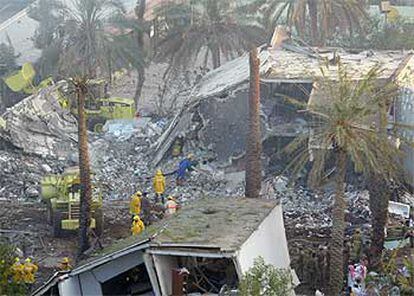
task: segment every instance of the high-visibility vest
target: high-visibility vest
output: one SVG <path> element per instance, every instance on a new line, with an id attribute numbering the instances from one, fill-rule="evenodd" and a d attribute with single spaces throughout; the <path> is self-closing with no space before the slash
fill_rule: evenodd
<path id="1" fill-rule="evenodd" d="M 166 213 L 169 214 L 174 214 L 176 212 L 177 206 L 177 202 L 176 202 L 172 200 L 168 200 L 166 203 Z"/>

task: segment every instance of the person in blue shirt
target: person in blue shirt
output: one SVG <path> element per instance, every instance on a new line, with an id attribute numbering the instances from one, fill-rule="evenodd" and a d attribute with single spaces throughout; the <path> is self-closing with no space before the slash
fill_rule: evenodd
<path id="1" fill-rule="evenodd" d="M 177 176 L 176 181 L 178 186 L 179 185 L 183 185 L 186 177 L 187 171 L 192 171 L 194 166 L 195 166 L 195 162 L 193 161 L 193 157 L 194 158 L 192 154 L 189 154 L 186 158 L 180 161 L 179 166 L 179 167 L 176 172 Z"/>

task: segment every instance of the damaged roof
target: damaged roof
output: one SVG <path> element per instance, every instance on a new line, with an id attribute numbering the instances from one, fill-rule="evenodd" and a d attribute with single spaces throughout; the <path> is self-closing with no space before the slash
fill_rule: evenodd
<path id="1" fill-rule="evenodd" d="M 295 80 L 312 82 L 315 77 L 322 77 L 321 66 L 329 66 L 324 68 L 325 76 L 334 80 L 338 77 L 337 73 L 338 69 L 337 65 L 328 62 L 338 58 L 347 71 L 354 80 L 362 79 L 373 67 L 379 66 L 382 71 L 378 78 L 388 78 L 392 76 L 410 53 L 402 51 L 363 51 L 359 53 L 350 53 L 340 49 L 326 49 L 316 51 L 313 55 L 309 55 L 281 49 L 276 50 L 270 49 L 269 56 L 270 70 L 261 79 L 282 80 Z"/>
<path id="2" fill-rule="evenodd" d="M 393 78 L 401 69 L 408 67 L 406 62 L 413 59 L 413 51 L 365 51 L 357 53 L 353 53 L 337 48 L 314 48 L 300 47 L 288 44 L 284 44 L 282 48 L 275 49 L 263 47 L 259 48 L 260 70 L 261 81 L 265 83 L 307 83 L 312 84 L 316 79 L 321 78 L 323 69 L 325 77 L 335 80 L 338 76 L 338 66 L 334 63 L 339 60 L 353 79 L 358 80 L 362 78 L 375 66 L 379 66 L 379 81 Z M 226 102 L 233 105 L 228 108 L 217 108 L 208 114 L 216 114 L 216 118 L 233 118 L 222 111 L 230 109 L 237 103 L 238 108 L 247 102 L 246 98 L 240 94 L 249 89 L 249 56 L 247 53 L 242 56 L 226 63 L 220 67 L 210 72 L 196 85 L 183 108 L 179 112 L 159 139 L 153 146 L 156 152 L 152 161 L 154 167 L 158 165 L 170 148 L 178 134 L 186 134 L 192 128 L 191 115 L 206 102 L 213 102 L 209 105 L 214 104 L 214 99 L 219 102 Z M 235 126 L 232 121 L 225 125 L 229 129 Z M 239 109 L 228 114 L 241 114 Z M 228 99 L 233 97 L 233 103 Z M 205 145 L 211 144 L 211 139 Z M 218 141 L 224 142 L 220 138 Z"/>
<path id="3" fill-rule="evenodd" d="M 263 81 L 270 80 L 274 80 L 282 82 L 307 82 L 311 83 L 315 78 L 321 76 L 321 66 L 329 65 L 325 73 L 325 77 L 337 78 L 338 66 L 328 63 L 336 58 L 340 60 L 347 70 L 355 80 L 361 79 L 366 74 L 375 66 L 379 65 L 382 69 L 379 78 L 390 78 L 408 55 L 412 54 L 412 52 L 400 51 L 364 51 L 357 53 L 351 53 L 344 50 L 336 48 L 316 49 L 311 49 L 285 45 L 286 48 L 270 49 L 261 48 L 259 52 L 260 66 L 260 74 Z M 247 53 L 242 56 L 223 65 L 207 74 L 193 92 L 193 99 L 201 99 L 217 95 L 242 83 L 248 81 L 249 77 L 249 56 Z"/>
<path id="4" fill-rule="evenodd" d="M 279 203 L 277 200 L 238 198 L 202 198 L 184 206 L 175 215 L 164 219 L 146 228 L 141 235 L 128 237 L 94 254 L 85 261 L 81 263 L 79 268 L 83 268 L 82 265 L 89 265 L 102 264 L 105 262 L 99 263 L 103 259 L 123 251 L 133 250 L 140 245 L 147 243 L 151 246 L 159 248 L 165 247 L 206 248 L 218 249 L 223 252 L 230 252 L 238 250 L 241 246 L 259 226 L 262 222 Z"/>

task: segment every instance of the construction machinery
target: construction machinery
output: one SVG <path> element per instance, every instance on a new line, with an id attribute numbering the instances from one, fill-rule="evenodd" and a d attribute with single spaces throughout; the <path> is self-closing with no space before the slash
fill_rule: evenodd
<path id="1" fill-rule="evenodd" d="M 112 119 L 133 119 L 136 113 L 135 102 L 133 98 L 110 97 L 108 93 L 108 84 L 106 80 L 102 79 L 92 79 L 88 81 L 88 91 L 85 103 L 85 111 L 88 121 L 88 129 L 97 132 L 101 132 L 106 121 Z M 34 82 L 36 74 L 36 71 L 31 63 L 25 63 L 20 70 L 13 73 L 4 79 L 7 86 L 14 92 L 23 92 L 27 94 L 33 94 L 55 83 L 50 77 L 42 81 L 36 86 Z M 78 111 L 77 108 L 76 100 L 73 96 L 73 92 L 69 92 L 65 89 L 60 90 L 60 95 L 59 102 L 62 107 L 69 110 L 76 116 Z M 2 122 L 0 123 L 1 128 Z"/>
<path id="2" fill-rule="evenodd" d="M 102 131 L 104 125 L 107 120 L 116 119 L 133 119 L 136 113 L 135 102 L 133 98 L 109 97 L 108 95 L 107 88 L 107 84 L 105 80 L 90 80 L 88 83 L 88 93 L 85 104 L 85 111 L 88 121 L 88 129 L 98 133 Z M 76 104 L 70 104 L 67 102 L 66 106 L 70 105 L 71 112 L 75 115 L 78 113 Z M 71 100 L 74 102 L 77 100 Z"/>
<path id="3" fill-rule="evenodd" d="M 48 223 L 52 225 L 54 237 L 58 237 L 62 235 L 64 230 L 75 230 L 79 228 L 80 208 L 80 173 L 78 167 L 72 167 L 66 169 L 61 175 L 51 174 L 44 177 L 41 182 L 41 193 L 43 200 L 48 204 Z M 90 226 L 98 236 L 102 234 L 103 230 L 102 194 L 100 190 L 97 186 L 93 186 L 93 190 L 91 206 L 91 222 Z"/>

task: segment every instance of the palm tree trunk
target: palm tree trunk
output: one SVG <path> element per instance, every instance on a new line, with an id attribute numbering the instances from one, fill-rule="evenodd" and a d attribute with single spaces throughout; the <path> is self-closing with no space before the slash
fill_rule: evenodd
<path id="1" fill-rule="evenodd" d="M 216 46 L 215 46 L 211 49 L 212 55 L 213 68 L 215 69 L 221 66 L 220 49 Z"/>
<path id="2" fill-rule="evenodd" d="M 329 288 L 330 292 L 328 295 L 336 296 L 339 295 L 343 287 L 344 273 L 344 255 L 343 251 L 345 226 L 345 213 L 346 207 L 345 192 L 344 188 L 346 167 L 346 153 L 340 149 L 337 154 L 337 166 L 338 172 L 336 178 L 336 186 L 335 201 L 332 214 L 333 224 L 331 233 L 330 276 Z"/>
<path id="3" fill-rule="evenodd" d="M 261 155 L 262 147 L 260 125 L 260 99 L 259 76 L 259 70 L 260 62 L 257 55 L 257 48 L 253 48 L 250 52 L 250 83 L 249 106 L 249 132 L 247 140 L 247 152 L 246 175 L 246 183 L 245 196 L 251 198 L 259 198 L 261 187 L 262 168 L 261 170 Z"/>
<path id="4" fill-rule="evenodd" d="M 142 90 L 145 80 L 145 68 L 143 67 L 137 69 L 137 75 L 138 75 L 137 79 L 137 83 L 135 92 L 134 97 L 136 109 L 138 110 L 138 104 L 139 104 L 142 92 Z"/>
<path id="5" fill-rule="evenodd" d="M 317 44 L 316 45 L 319 43 L 318 36 L 318 15 L 317 6 L 318 8 L 317 0 L 308 0 L 309 13 L 311 22 L 311 36 L 313 44 Z"/>
<path id="6" fill-rule="evenodd" d="M 144 51 L 144 32 L 142 29 L 144 28 L 145 22 L 144 16 L 146 8 L 146 0 L 137 0 L 137 3 L 135 9 L 135 13 L 137 17 L 139 25 L 141 29 L 137 33 L 136 31 L 137 37 L 138 47 L 143 55 Z M 141 65 L 137 70 L 138 73 L 136 89 L 134 96 L 135 104 L 138 111 L 138 105 L 141 97 L 142 89 L 144 84 L 145 78 L 145 66 Z"/>
<path id="7" fill-rule="evenodd" d="M 90 174 L 90 165 L 88 147 L 88 140 L 86 120 L 84 110 L 86 91 L 86 85 L 77 85 L 78 122 L 78 137 L 79 159 L 81 189 L 80 206 L 80 218 L 79 237 L 80 253 L 82 253 L 90 247 L 89 242 L 89 227 L 91 219 L 91 204 L 92 192 Z"/>
<path id="8" fill-rule="evenodd" d="M 377 271 L 382 271 L 382 254 L 384 247 L 385 236 L 384 229 L 386 225 L 388 217 L 388 205 L 391 193 L 388 188 L 387 184 L 383 181 L 378 182 L 379 178 L 378 180 L 374 175 L 370 177 L 369 184 L 369 191 L 370 195 L 369 204 L 372 215 L 371 222 L 372 226 L 371 247 L 369 254 L 370 256 L 370 268 Z"/>
<path id="9" fill-rule="evenodd" d="M 370 255 L 370 267 L 378 271 L 382 271 L 382 254 L 384 247 L 385 235 L 384 231 L 388 217 L 388 208 L 391 192 L 388 185 L 380 176 L 376 176 L 374 172 L 369 178 L 369 191 L 370 195 L 369 204 L 372 215 L 371 223 L 372 225 L 371 250 Z M 381 137 L 386 141 L 387 135 L 387 128 L 388 120 L 387 115 L 388 107 L 380 102 L 378 105 L 379 113 L 378 111 L 379 116 L 380 128 L 379 132 Z"/>

